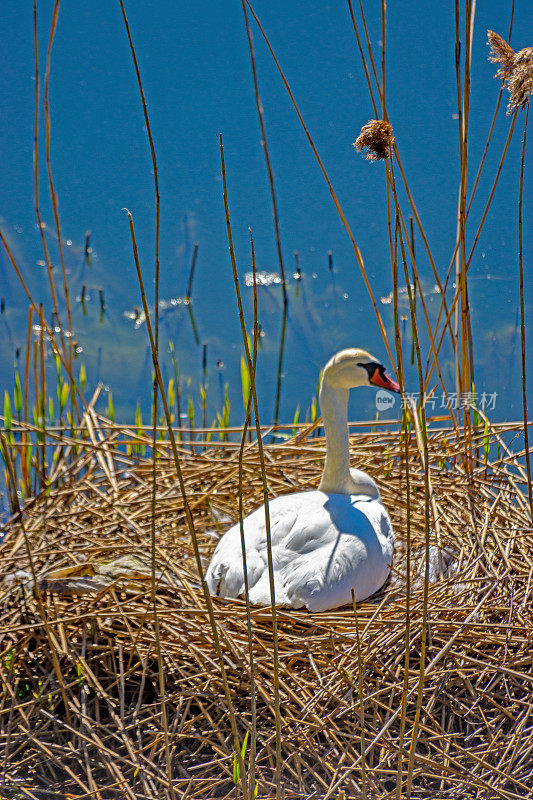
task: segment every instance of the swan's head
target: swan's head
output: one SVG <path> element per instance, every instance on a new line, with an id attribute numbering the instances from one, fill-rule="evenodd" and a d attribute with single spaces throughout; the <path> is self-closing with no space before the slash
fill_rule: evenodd
<path id="1" fill-rule="evenodd" d="M 384 366 L 370 354 L 364 350 L 356 348 L 351 348 L 340 351 L 329 360 L 324 369 L 322 381 L 335 388 L 349 389 L 361 386 L 374 386 L 394 392 L 399 392 L 400 388 L 398 384 L 386 375 Z"/>

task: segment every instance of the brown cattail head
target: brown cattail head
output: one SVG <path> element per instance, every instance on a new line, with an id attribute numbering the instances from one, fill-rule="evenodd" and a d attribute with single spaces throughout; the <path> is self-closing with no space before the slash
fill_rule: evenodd
<path id="1" fill-rule="evenodd" d="M 491 48 L 490 61 L 501 64 L 496 76 L 505 80 L 510 96 L 507 113 L 509 114 L 515 110 L 524 108 L 529 101 L 533 88 L 533 47 L 527 47 L 516 53 L 495 31 L 488 30 L 488 42 Z"/>
<path id="2" fill-rule="evenodd" d="M 372 120 L 363 126 L 359 135 L 353 146 L 358 152 L 366 148 L 368 152 L 366 155 L 367 160 L 374 161 L 385 159 L 390 157 L 392 148 L 395 143 L 395 139 L 393 135 L 392 126 L 386 120 Z"/>

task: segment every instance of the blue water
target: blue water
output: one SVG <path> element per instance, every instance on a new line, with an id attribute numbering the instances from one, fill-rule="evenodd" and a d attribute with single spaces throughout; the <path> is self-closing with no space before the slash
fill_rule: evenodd
<path id="1" fill-rule="evenodd" d="M 241 3 L 150 3 L 130 0 L 126 4 L 145 89 L 157 152 L 161 197 L 161 298 L 180 298 L 185 294 L 194 243 L 200 245 L 192 296 L 197 340 L 185 305 L 170 306 L 162 315 L 162 359 L 167 380 L 172 374 L 168 342 L 173 340 L 186 395 L 192 395 L 200 425 L 199 383 L 206 380 L 202 370 L 203 345 L 207 343 L 208 424 L 221 407 L 225 382 L 229 384 L 232 422 L 243 419 L 239 361 L 243 350 L 228 252 L 222 198 L 218 134 L 223 133 L 234 240 L 250 329 L 252 292 L 243 281 L 251 267 L 248 226 L 253 229 L 258 270 L 278 271 L 268 184 L 260 138 Z M 153 298 L 154 207 L 152 166 L 133 66 L 118 3 L 73 1 L 61 7 L 51 61 L 52 163 L 74 310 L 73 330 L 90 389 L 100 381 L 113 392 L 116 418 L 132 420 L 137 400 L 147 414 L 151 368 L 146 330 L 124 315 L 141 305 L 124 206 L 133 212 L 147 288 Z M 299 403 L 303 420 L 316 386 L 318 371 L 333 352 L 348 345 L 364 346 L 386 363 L 386 351 L 347 236 L 264 42 L 254 25 L 257 65 L 278 199 L 285 266 L 291 281 L 279 417 L 290 422 Z M 383 166 L 366 162 L 351 146 L 361 128 L 373 115 L 346 3 L 258 1 L 255 8 L 272 42 L 361 249 L 393 350 L 392 305 L 386 302 L 391 289 Z M 442 280 L 454 248 L 458 170 L 453 8 L 419 1 L 388 6 L 387 45 L 388 108 L 409 180 Z M 491 416 L 501 420 L 521 417 L 518 305 L 517 185 L 523 118 L 522 114 L 469 275 L 478 391 L 497 396 Z M 31 4 L 3 4 L 0 14 L 5 65 L 0 76 L 1 132 L 0 225 L 37 300 L 44 302 L 49 319 L 51 304 L 33 205 L 33 41 Z M 499 88 L 487 56 L 486 28 L 507 34 L 511 3 L 478 3 L 473 46 L 470 160 L 472 177 L 481 157 Z M 258 375 L 263 421 L 273 420 L 282 305 L 280 284 L 259 287 L 259 317 L 263 331 Z M 0 319 L 0 390 L 11 390 L 16 349 L 25 345 L 27 304 L 4 252 L 0 252 L 1 292 L 6 308 Z M 486 168 L 472 212 L 471 242 L 510 126 L 503 102 Z M 44 130 L 40 113 L 41 205 L 54 265 L 58 265 L 44 159 Z M 526 195 L 524 242 L 529 353 L 531 348 L 532 229 Z M 530 44 L 528 4 L 517 1 L 512 43 L 517 49 Z M 433 279 L 418 236 L 416 247 L 430 314 L 439 306 Z M 53 2 L 38 3 L 40 63 L 42 79 Z M 350 414 L 374 419 L 376 410 L 373 393 L 357 393 Z M 380 4 L 367 4 L 369 28 L 378 58 L 381 37 Z M 303 277 L 299 284 L 294 278 L 294 251 L 298 251 Z M 445 357 L 441 365 L 453 389 L 452 362 Z M 91 263 L 85 264 L 84 243 L 90 229 Z M 407 362 L 412 348 L 408 322 L 404 342 Z M 408 368 L 409 389 L 417 390 L 416 371 Z M 101 321 L 98 289 L 103 288 L 106 310 Z M 86 283 L 86 315 L 77 299 Z M 427 336 L 422 336 L 423 354 L 428 352 Z"/>

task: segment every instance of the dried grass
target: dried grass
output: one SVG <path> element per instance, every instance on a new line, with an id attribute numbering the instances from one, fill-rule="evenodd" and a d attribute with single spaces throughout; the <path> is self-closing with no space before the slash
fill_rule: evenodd
<path id="1" fill-rule="evenodd" d="M 168 443 L 159 442 L 156 513 L 158 577 L 157 598 L 174 788 L 169 787 L 156 652 L 150 578 L 151 462 L 125 456 L 125 444 L 139 440 L 134 432 L 91 415 L 92 441 L 63 442 L 81 448 L 70 465 L 59 464 L 51 493 L 32 502 L 25 512 L 25 529 L 12 520 L 0 549 L 1 592 L 0 669 L 0 750 L 5 778 L 32 776 L 34 782 L 80 797 L 124 798 L 167 797 L 212 798 L 236 796 L 233 781 L 233 740 L 213 642 Z M 457 560 L 457 576 L 430 584 L 427 655 L 419 738 L 416 745 L 412 798 L 529 798 L 533 777 L 533 628 L 531 610 L 533 586 L 533 534 L 521 490 L 523 470 L 501 439 L 513 426 L 491 428 L 501 447 L 499 461 L 485 466 L 483 453 L 470 479 L 462 472 L 461 445 L 450 430 L 432 432 L 428 447 L 440 542 Z M 393 576 L 381 593 L 356 607 L 361 649 L 363 710 L 359 702 L 358 652 L 354 614 L 350 608 L 320 614 L 278 609 L 283 758 L 282 780 L 286 798 L 361 797 L 361 741 L 365 741 L 365 790 L 368 798 L 395 797 L 405 652 L 405 468 L 399 436 L 378 429 L 352 436 L 352 462 L 367 469 L 378 482 L 398 534 Z M 228 521 L 237 518 L 238 446 L 225 442 L 200 450 L 181 449 L 183 473 L 205 564 Z M 269 608 L 252 608 L 252 617 L 257 705 L 257 752 L 255 764 L 259 798 L 273 796 L 275 734 L 273 699 L 272 617 Z M 410 602 L 411 637 L 406 701 L 405 764 L 408 758 L 419 668 L 423 583 L 419 577 L 424 541 L 424 480 L 414 433 L 410 435 L 411 524 L 413 584 Z M 214 599 L 215 613 L 234 707 L 241 735 L 250 728 L 250 678 L 245 602 Z M 324 439 L 298 437 L 285 444 L 264 447 L 271 496 L 318 485 L 324 453 Z M 256 444 L 249 444 L 244 455 L 244 505 L 247 512 L 261 501 L 262 485 Z M 28 535 L 47 627 L 34 594 L 19 571 L 31 572 L 23 539 Z M 482 445 L 483 429 L 473 439 L 474 447 Z"/>

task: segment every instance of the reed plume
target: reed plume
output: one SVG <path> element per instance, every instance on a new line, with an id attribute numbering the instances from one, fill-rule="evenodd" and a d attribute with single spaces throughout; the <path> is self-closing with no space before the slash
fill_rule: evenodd
<path id="1" fill-rule="evenodd" d="M 501 64 L 500 68 L 495 76 L 506 80 L 511 76 L 513 69 L 515 54 L 514 50 L 510 46 L 500 35 L 490 29 L 488 32 L 488 43 L 491 49 L 491 53 L 489 56 L 489 61 Z"/>
<path id="2" fill-rule="evenodd" d="M 354 144 L 355 150 L 360 151 L 366 148 L 368 151 L 365 158 L 370 161 L 375 161 L 385 159 L 390 157 L 395 141 L 391 124 L 384 120 L 370 120 L 367 124 L 363 126 L 359 135 Z"/>
<path id="3" fill-rule="evenodd" d="M 488 35 L 488 43 L 491 49 L 489 61 L 500 64 L 500 68 L 495 75 L 506 82 L 506 86 L 510 94 L 507 113 L 509 114 L 516 110 L 524 109 L 528 103 L 533 89 L 533 47 L 526 47 L 516 53 L 501 36 L 490 29 Z"/>

